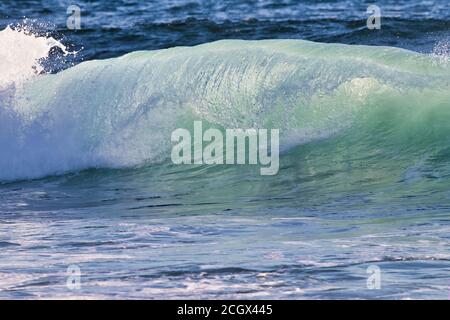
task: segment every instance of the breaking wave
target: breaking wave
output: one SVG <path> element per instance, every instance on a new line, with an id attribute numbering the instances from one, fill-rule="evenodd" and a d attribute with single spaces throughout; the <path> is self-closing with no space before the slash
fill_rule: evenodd
<path id="1" fill-rule="evenodd" d="M 396 48 L 314 43 L 300 40 L 271 40 L 253 41 L 233 40 L 219 41 L 193 47 L 179 47 L 163 50 L 134 52 L 118 58 L 84 62 L 56 74 L 43 74 L 41 63 L 55 46 L 66 52 L 66 48 L 53 38 L 38 37 L 26 32 L 8 28 L 0 32 L 0 163 L 0 181 L 36 178 L 91 168 L 123 168 L 162 161 L 170 156 L 170 134 L 175 128 L 191 124 L 196 118 L 227 128 L 279 128 L 285 152 L 298 144 L 311 144 L 344 134 L 347 138 L 340 143 L 356 152 L 362 158 L 374 151 L 395 149 L 413 157 L 450 157 L 450 68 L 448 53 L 443 45 L 431 56 Z M 337 148 L 332 153 L 337 154 L 342 150 Z"/>

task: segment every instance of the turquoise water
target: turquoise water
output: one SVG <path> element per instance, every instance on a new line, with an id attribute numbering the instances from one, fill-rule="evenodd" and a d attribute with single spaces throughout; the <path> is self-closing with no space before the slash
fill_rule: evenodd
<path id="1" fill-rule="evenodd" d="M 43 75 L 11 91 L 0 114 L 2 151 L 0 197 L 0 297 L 5 298 L 339 298 L 448 298 L 450 263 L 449 224 L 449 88 L 450 71 L 447 59 L 394 48 L 321 44 L 294 40 L 278 41 L 222 41 L 200 46 L 149 52 L 137 52 L 115 59 L 85 62 L 55 75 Z M 170 161 L 170 133 L 177 127 L 191 127 L 194 119 L 223 128 L 279 128 L 281 136 L 280 172 L 274 176 L 261 176 L 257 166 L 174 165 Z M 81 269 L 81 290 L 67 288 L 67 267 L 75 265 Z M 367 267 L 375 265 L 381 269 L 381 289 L 367 289 Z"/>

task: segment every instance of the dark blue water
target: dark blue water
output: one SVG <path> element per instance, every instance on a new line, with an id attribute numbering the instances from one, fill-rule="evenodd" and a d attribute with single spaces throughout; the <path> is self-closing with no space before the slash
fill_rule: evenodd
<path id="1" fill-rule="evenodd" d="M 382 27 L 379 31 L 366 29 L 367 7 L 374 1 L 243 1 L 239 0 L 207 1 L 76 1 L 81 10 L 81 30 L 71 31 L 66 29 L 67 7 L 73 3 L 69 1 L 7 1 L 0 2 L 0 27 L 18 23 L 26 16 L 28 25 L 34 24 L 36 32 L 50 32 L 76 48 L 84 48 L 80 57 L 86 60 L 113 57 L 137 50 L 149 50 L 199 44 L 222 39 L 300 39 L 323 42 L 396 46 L 423 52 L 431 51 L 437 42 L 449 37 L 450 21 L 450 6 L 447 0 L 433 1 L 383 0 L 376 3 L 380 8 L 382 16 Z"/>
<path id="2" fill-rule="evenodd" d="M 449 201 L 450 156 L 448 44 L 450 33 L 450 3 L 446 1 L 376 1 L 382 12 L 381 30 L 366 29 L 367 1 L 76 1 L 81 9 L 81 30 L 68 30 L 66 24 L 68 1 L 5 1 L 0 2 L 0 28 L 27 25 L 35 34 L 54 37 L 79 54 L 45 62 L 51 72 L 70 71 L 36 80 L 15 105 L 26 108 L 11 115 L 0 89 L 1 156 L 0 177 L 10 177 L 0 183 L 0 298 L 174 298 L 405 299 L 410 298 L 447 299 L 450 285 Z M 250 125 L 268 119 L 286 129 L 297 128 L 308 143 L 294 143 L 295 147 L 282 154 L 279 175 L 262 178 L 254 168 L 193 166 L 180 168 L 167 161 L 156 162 L 145 156 L 149 146 L 169 145 L 172 120 L 181 113 L 186 104 L 208 120 L 224 126 L 238 124 Z M 201 44 L 224 39 L 298 39 L 329 43 L 399 47 L 423 53 L 417 56 L 401 51 L 365 48 L 354 54 L 351 47 L 321 46 L 315 56 L 305 55 L 304 43 L 274 43 L 262 49 L 245 42 L 216 43 L 224 53 L 206 47 L 177 54 L 160 52 L 161 61 L 149 54 L 85 66 L 86 61 L 118 57 L 130 52 Z M 202 75 L 229 67 L 233 72 L 222 74 L 225 90 L 214 91 Z M 381 289 L 370 290 L 367 285 L 371 265 L 381 269 Z M 79 267 L 81 288 L 67 286 L 69 266 Z M 337 134 L 328 134 L 348 121 L 347 112 L 354 123 Z M 39 172 L 38 179 L 24 180 L 25 172 Z M 189 59 L 197 61 L 190 70 L 182 63 Z M 249 107 L 236 113 L 232 103 Z M 281 100 L 283 111 L 269 109 Z M 310 131 L 322 138 L 308 140 Z M 264 106 L 260 112 L 250 112 L 260 104 Z M 33 114 L 33 107 L 45 112 Z"/>

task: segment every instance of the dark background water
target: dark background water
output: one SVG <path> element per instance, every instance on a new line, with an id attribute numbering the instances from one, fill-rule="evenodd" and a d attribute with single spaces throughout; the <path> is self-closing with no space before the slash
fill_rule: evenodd
<path id="1" fill-rule="evenodd" d="M 366 27 L 367 7 L 375 1 L 351 1 L 347 0 L 323 1 L 275 1 L 271 0 L 249 1 L 235 0 L 215 1 L 209 0 L 187 1 L 142 1 L 124 0 L 102 1 L 82 1 L 54 0 L 46 1 L 26 0 L 22 1 L 6 0 L 0 2 L 0 28 L 10 24 L 16 24 L 27 18 L 26 24 L 31 25 L 38 32 L 48 32 L 77 49 L 84 48 L 78 58 L 86 60 L 113 57 L 137 50 L 148 50 L 180 46 L 189 46 L 221 39 L 269 39 L 278 38 L 301 39 L 323 42 L 337 42 L 341 43 L 397 46 L 423 52 L 430 52 L 438 42 L 448 38 L 450 33 L 450 2 L 446 0 L 423 1 L 391 0 L 376 1 L 381 10 L 381 30 L 370 30 Z M 81 8 L 81 30 L 73 31 L 66 28 L 67 7 L 74 4 Z"/>

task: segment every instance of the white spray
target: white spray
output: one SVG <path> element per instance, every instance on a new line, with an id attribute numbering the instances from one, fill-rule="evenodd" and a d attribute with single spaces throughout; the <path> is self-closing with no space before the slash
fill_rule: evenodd
<path id="1" fill-rule="evenodd" d="M 65 46 L 58 41 L 51 37 L 35 36 L 30 30 L 25 27 L 18 29 L 13 29 L 9 26 L 0 32 L 0 90 L 10 86 L 17 86 L 43 72 L 44 68 L 41 64 L 42 60 L 48 57 L 50 50 L 54 47 L 59 47 L 67 56 L 68 52 Z"/>

